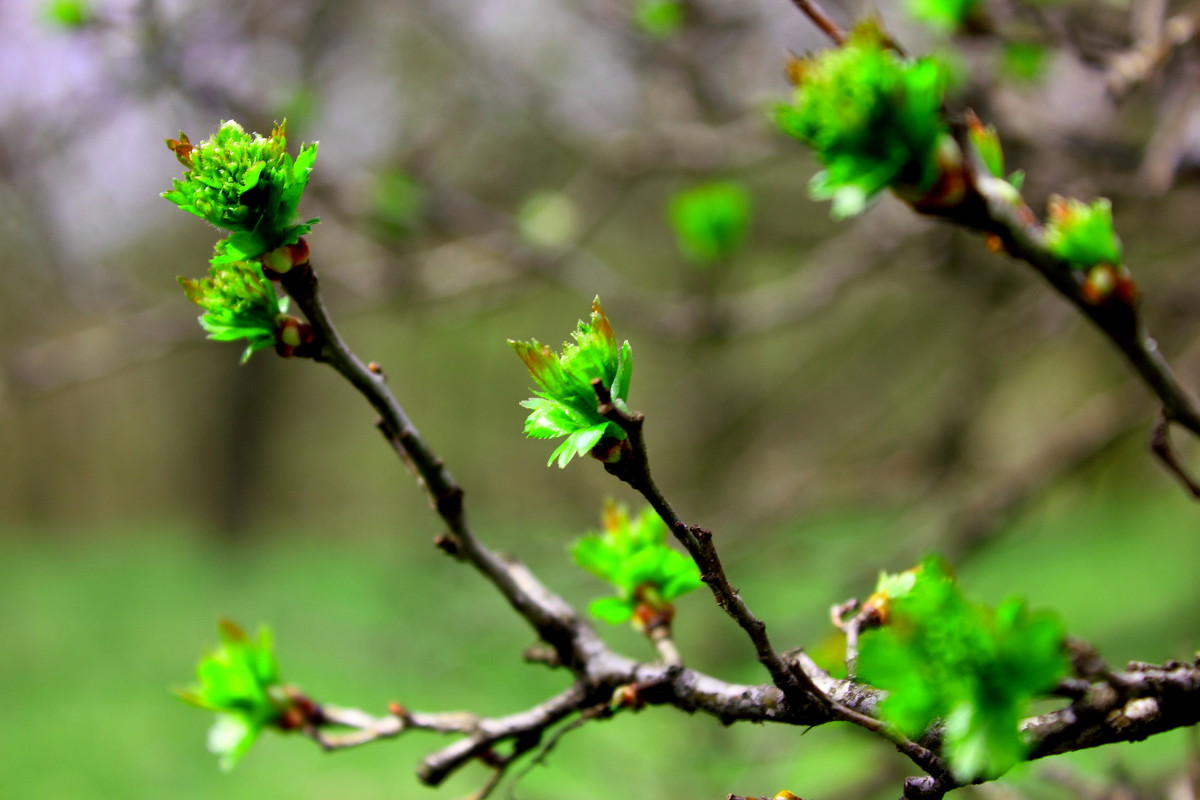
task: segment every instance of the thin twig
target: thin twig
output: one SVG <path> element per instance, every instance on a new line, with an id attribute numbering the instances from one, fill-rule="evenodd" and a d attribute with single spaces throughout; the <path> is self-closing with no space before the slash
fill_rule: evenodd
<path id="1" fill-rule="evenodd" d="M 699 566 L 702 580 L 710 589 L 719 606 L 744 630 L 751 641 L 759 661 L 767 670 L 776 686 L 782 690 L 790 703 L 799 705 L 822 704 L 826 701 L 819 689 L 803 674 L 789 668 L 772 646 L 766 631 L 766 625 L 751 612 L 739 593 L 729 582 L 709 531 L 699 526 L 686 524 L 678 515 L 654 482 L 642 433 L 644 418 L 640 413 L 628 413 L 617 406 L 608 390 L 600 380 L 594 380 L 593 386 L 598 402 L 598 413 L 619 426 L 626 435 L 618 461 L 605 463 L 606 470 L 640 492 Z"/>
<path id="2" fill-rule="evenodd" d="M 841 46 L 846 40 L 847 36 L 844 30 L 834 22 L 814 0 L 792 0 L 793 4 L 813 22 L 834 44 Z"/>
<path id="3" fill-rule="evenodd" d="M 1151 450 L 1166 467 L 1184 486 L 1196 499 L 1200 499 L 1200 485 L 1188 473 L 1187 469 L 1172 444 L 1170 437 L 1170 429 L 1171 421 L 1164 412 L 1152 432 L 1151 441 Z"/>

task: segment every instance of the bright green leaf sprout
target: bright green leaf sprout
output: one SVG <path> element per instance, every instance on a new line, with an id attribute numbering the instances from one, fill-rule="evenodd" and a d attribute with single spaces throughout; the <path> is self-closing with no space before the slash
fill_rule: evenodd
<path id="1" fill-rule="evenodd" d="M 683 5 L 677 0 L 636 0 L 632 14 L 632 20 L 635 27 L 644 34 L 655 39 L 666 39 L 678 30 L 683 24 L 685 15 Z"/>
<path id="2" fill-rule="evenodd" d="M 910 15 L 915 19 L 948 32 L 963 28 L 980 9 L 982 5 L 982 0 L 909 0 L 907 5 Z"/>
<path id="3" fill-rule="evenodd" d="M 287 688 L 281 683 L 269 629 L 260 628 L 256 641 L 231 621 L 221 619 L 218 626 L 221 643 L 212 653 L 202 658 L 197 667 L 198 685 L 175 691 L 178 697 L 189 704 L 217 713 L 217 718 L 209 734 L 209 749 L 219 756 L 221 769 L 229 770 L 245 755 L 263 729 L 280 723 L 294 704 Z"/>
<path id="4" fill-rule="evenodd" d="M 751 208 L 750 196 L 742 184 L 730 181 L 703 184 L 677 194 L 672 199 L 669 206 L 669 215 L 680 249 L 689 260 L 702 265 L 708 265 L 732 256 L 744 241 L 749 223 Z"/>
<path id="5" fill-rule="evenodd" d="M 276 345 L 276 331 L 287 308 L 287 297 L 278 297 L 272 283 L 266 279 L 258 262 L 250 261 L 220 261 L 221 242 L 217 244 L 218 256 L 210 266 L 208 277 L 195 280 L 182 277 L 178 278 L 189 300 L 205 310 L 199 321 L 210 339 L 221 341 L 245 340 L 247 345 L 242 357 L 244 364 L 256 351 Z"/>
<path id="6" fill-rule="evenodd" d="M 1051 196 L 1048 206 L 1048 217 L 1045 234 L 1046 247 L 1055 255 L 1079 269 L 1087 269 L 1099 264 L 1106 264 L 1116 267 L 1122 264 L 1122 246 L 1113 228 L 1111 202 L 1102 198 L 1089 205 L 1077 200 Z"/>
<path id="7" fill-rule="evenodd" d="M 667 527 L 653 510 L 648 508 L 631 520 L 627 509 L 608 501 L 602 517 L 602 533 L 586 535 L 576 542 L 570 551 L 580 566 L 612 584 L 617 589 L 617 596 L 597 600 L 588 607 L 593 615 L 612 624 L 618 624 L 634 618 L 639 606 L 646 606 L 651 612 L 660 612 L 669 607 L 670 601 L 698 587 L 701 581 L 699 571 L 693 560 L 667 545 Z"/>
<path id="8" fill-rule="evenodd" d="M 590 381 L 597 378 L 610 393 L 614 402 L 622 409 L 627 398 L 632 367 L 631 347 L 627 341 L 619 345 L 597 297 L 593 302 L 590 322 L 580 321 L 571 341 L 563 345 L 561 356 L 536 340 L 527 342 L 508 340 L 540 388 L 535 397 L 520 403 L 532 411 L 525 423 L 525 435 L 531 438 L 568 438 L 551 453 L 548 464 L 557 460 L 561 469 L 574 457 L 587 455 L 605 438 L 615 441 L 625 440 L 625 435 L 619 426 L 599 414 L 597 397 Z"/>
<path id="9" fill-rule="evenodd" d="M 942 116 L 942 100 L 950 78 L 946 66 L 932 58 L 905 59 L 890 48 L 885 34 L 875 22 L 858 24 L 843 46 L 791 63 L 790 71 L 796 87 L 792 102 L 773 109 L 778 129 L 811 147 L 824 168 L 813 179 L 809 189 L 815 199 L 832 199 L 834 217 L 841 218 L 860 214 L 880 192 L 891 186 L 915 191 L 921 198 L 931 192 L 958 152 Z"/>
<path id="10" fill-rule="evenodd" d="M 297 221 L 298 205 L 311 173 L 317 152 L 317 143 L 303 147 L 295 160 L 286 152 L 285 123 L 278 125 L 268 137 L 247 133 L 236 121 L 226 121 L 213 136 L 194 146 L 181 131 L 179 140 L 167 139 L 167 145 L 187 169 L 182 180 L 173 180 L 173 189 L 161 195 L 184 210 L 201 217 L 217 227 L 231 232 L 224 252 L 229 261 L 251 259 L 282 246 L 296 243 L 319 220 Z"/>
<path id="11" fill-rule="evenodd" d="M 889 693 L 880 706 L 880 715 L 910 737 L 917 737 L 937 719 L 945 720 L 944 751 L 957 781 L 995 778 L 1025 758 L 1027 750 L 1017 727 L 1031 699 L 1053 688 L 1068 670 L 1062 625 L 1054 615 L 1029 612 L 1019 599 L 1008 599 L 993 609 L 966 599 L 938 559 L 930 558 L 915 572 L 911 587 L 889 600 L 887 625 L 863 635 L 858 663 L 859 677 Z"/>

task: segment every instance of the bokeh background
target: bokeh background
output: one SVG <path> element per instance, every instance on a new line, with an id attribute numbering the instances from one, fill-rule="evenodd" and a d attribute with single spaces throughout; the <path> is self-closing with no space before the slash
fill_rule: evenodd
<path id="1" fill-rule="evenodd" d="M 644 412 L 658 482 L 685 518 L 715 529 L 733 580 L 782 646 L 834 653 L 827 609 L 935 549 L 953 561 L 970 593 L 994 603 L 1013 592 L 1060 611 L 1071 631 L 1097 644 L 1110 663 L 1188 657 L 1200 644 L 1198 509 L 1146 451 L 1157 408 L 1106 343 L 1021 265 L 987 252 L 977 237 L 921 219 L 888 197 L 859 219 L 835 223 L 805 189 L 816 167 L 804 149 L 770 130 L 768 108 L 787 95 L 783 57 L 826 44 L 787 0 L 682 0 L 677 17 L 628 0 L 6 0 L 0 4 L 0 429 L 0 702 L 5 722 L 0 787 L 18 798 L 460 798 L 486 778 L 474 767 L 433 791 L 411 775 L 418 757 L 447 743 L 421 734 L 327 757 L 303 739 L 269 736 L 228 776 L 203 749 L 207 718 L 170 697 L 214 640 L 216 615 L 273 626 L 285 675 L 320 700 L 381 711 L 391 699 L 421 710 L 517 711 L 561 689 L 565 676 L 520 662 L 531 634 L 485 586 L 430 545 L 440 526 L 412 479 L 375 432 L 369 408 L 327 368 L 262 353 L 240 368 L 237 347 L 206 342 L 174 277 L 202 275 L 216 233 L 157 197 L 180 169 L 162 141 L 183 128 L 196 142 L 231 117 L 258 131 L 286 117 L 291 138 L 322 143 L 304 213 L 323 218 L 309 241 L 335 317 L 358 354 L 383 364 L 401 401 L 465 487 L 470 511 L 488 544 L 519 556 L 580 608 L 604 588 L 568 563 L 567 543 L 596 526 L 604 499 L 635 500 L 593 463 L 546 469 L 549 446 L 520 435 L 529 380 L 505 339 L 562 340 L 596 294 L 637 355 L 631 404 Z M 1187 385 L 1199 386 L 1200 81 L 1193 6 L 1167 0 L 1040 3 L 989 0 L 973 31 L 955 36 L 916 23 L 900 4 L 871 5 L 910 52 L 943 49 L 962 74 L 956 100 L 996 124 L 1037 208 L 1050 193 L 1110 197 L 1150 325 Z M 514 789 L 518 798 L 770 795 L 783 788 L 816 800 L 895 795 L 907 766 L 896 753 L 849 730 L 730 727 L 663 708 L 576 730 Z M 1199 759 L 1193 730 L 1154 740 L 1025 766 L 1001 783 L 961 793 L 1005 797 L 1193 797 Z M 747 243 L 736 257 L 702 269 L 680 256 L 665 210 L 674 193 L 713 179 L 741 181 L 755 209 Z M 679 641 L 688 663 L 731 680 L 763 680 L 741 635 L 699 592 L 680 601 Z M 610 640 L 649 659 L 647 644 L 621 629 Z M 854 1 L 828 7 L 842 23 L 870 9 Z"/>

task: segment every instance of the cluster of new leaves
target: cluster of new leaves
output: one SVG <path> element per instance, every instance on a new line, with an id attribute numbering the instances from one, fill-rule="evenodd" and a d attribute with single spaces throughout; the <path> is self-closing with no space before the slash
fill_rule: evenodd
<path id="1" fill-rule="evenodd" d="M 620 427 L 600 414 L 593 380 L 598 380 L 622 409 L 627 398 L 632 368 L 632 355 L 628 341 L 619 344 L 597 297 L 593 302 L 589 322 L 580 321 L 572 335 L 575 341 L 564 344 L 561 354 L 555 354 L 549 347 L 536 341 L 508 341 L 527 367 L 540 390 L 535 392 L 537 396 L 520 403 L 532 412 L 525 421 L 525 435 L 532 438 L 568 438 L 551 453 L 548 463 L 557 462 L 563 468 L 574 457 L 588 455 L 606 438 L 616 445 L 626 438 Z M 619 457 L 615 446 L 611 454 L 596 454 L 604 459 Z"/>
<path id="2" fill-rule="evenodd" d="M 279 298 L 263 270 L 264 264 L 280 273 L 307 259 L 307 246 L 300 238 L 318 221 L 296 222 L 297 208 L 309 178 L 317 150 L 316 143 L 303 148 L 295 161 L 286 151 L 285 125 L 277 126 L 268 137 L 248 133 L 235 121 L 226 121 L 213 136 L 193 146 L 184 132 L 166 143 L 187 170 L 162 197 L 231 234 L 217 242 L 207 278 L 197 279 L 179 278 L 188 298 L 205 310 L 199 321 L 211 338 L 221 341 L 246 340 L 243 362 L 256 351 L 279 344 L 285 351 L 300 344 L 296 320 L 286 316 L 286 298 Z"/>
<path id="3" fill-rule="evenodd" d="M 994 609 L 967 599 L 939 561 L 931 557 L 913 572 L 881 578 L 884 627 L 864 635 L 858 662 L 859 678 L 889 692 L 880 709 L 881 716 L 910 737 L 918 737 L 936 720 L 944 721 L 943 750 L 958 781 L 995 778 L 1022 760 L 1027 752 L 1017 727 L 1031 699 L 1052 689 L 1067 671 L 1063 629 L 1057 618 L 1047 613 L 1030 613 L 1019 599 L 1008 599 Z"/>
<path id="4" fill-rule="evenodd" d="M 670 202 L 669 216 L 680 249 L 686 258 L 699 265 L 708 265 L 731 257 L 740 247 L 745 239 L 749 224 L 751 208 L 750 198 L 743 184 L 730 181 L 702 184 L 675 195 Z"/>
<path id="5" fill-rule="evenodd" d="M 280 679 L 269 630 L 261 627 L 256 641 L 229 620 L 220 620 L 218 628 L 221 642 L 218 648 L 199 662 L 197 669 L 198 685 L 177 691 L 177 696 L 189 704 L 217 713 L 217 718 L 209 733 L 209 749 L 219 756 L 221 769 L 230 770 L 249 749 L 264 728 L 281 725 L 294 705 L 290 692 Z"/>
<path id="6" fill-rule="evenodd" d="M 226 121 L 213 136 L 194 146 L 181 131 L 179 140 L 167 140 L 168 146 L 187 169 L 182 180 L 173 180 L 173 190 L 163 193 L 163 197 L 182 208 L 231 233 L 217 258 L 230 261 L 255 259 L 277 248 L 294 243 L 318 221 L 297 222 L 297 210 L 317 154 L 317 143 L 303 147 L 295 160 L 286 152 L 287 143 L 284 123 L 274 128 L 269 136 L 247 133 L 236 121 Z"/>
<path id="7" fill-rule="evenodd" d="M 631 520 L 627 509 L 610 502 L 606 505 L 602 518 L 602 532 L 581 537 L 570 551 L 578 564 L 615 587 L 618 596 L 599 599 L 590 604 L 589 609 L 594 616 L 616 625 L 633 618 L 635 625 L 666 612 L 669 619 L 670 601 L 700 586 L 700 574 L 695 562 L 667 544 L 667 526 L 653 510 L 647 509 Z"/>
<path id="8" fill-rule="evenodd" d="M 210 266 L 208 277 L 200 279 L 178 278 L 187 297 L 205 311 L 199 322 L 211 339 L 222 341 L 247 340 L 247 345 L 242 357 L 243 364 L 255 351 L 276 345 L 276 331 L 287 308 L 287 298 L 278 296 L 257 262 L 244 261 L 222 262 L 215 259 Z"/>
<path id="9" fill-rule="evenodd" d="M 1049 202 L 1045 239 L 1047 247 L 1051 252 L 1080 269 L 1087 269 L 1100 264 L 1119 266 L 1123 259 L 1121 243 L 1115 233 L 1113 226 L 1111 202 L 1106 199 L 1098 199 L 1090 205 L 1077 200 L 1053 196 Z"/>
<path id="10" fill-rule="evenodd" d="M 941 162 L 957 152 L 940 109 L 949 78 L 945 66 L 933 58 L 907 59 L 897 54 L 876 22 L 859 23 L 842 47 L 791 62 L 790 73 L 796 86 L 792 103 L 778 106 L 773 115 L 780 130 L 812 147 L 824 169 L 814 177 L 809 190 L 816 199 L 832 199 L 834 216 L 840 218 L 859 214 L 884 188 L 901 188 L 921 198 L 933 189 L 946 166 Z"/>

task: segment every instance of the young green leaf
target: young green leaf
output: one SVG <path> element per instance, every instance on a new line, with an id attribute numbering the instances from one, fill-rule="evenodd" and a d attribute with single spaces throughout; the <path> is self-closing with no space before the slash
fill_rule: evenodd
<path id="1" fill-rule="evenodd" d="M 276 345 L 276 332 L 287 309 L 287 297 L 278 297 L 272 283 L 266 279 L 258 262 L 239 260 L 226 260 L 228 249 L 218 242 L 217 254 L 210 266 L 208 277 L 194 280 L 182 277 L 178 279 L 187 297 L 206 312 L 199 319 L 201 325 L 209 334 L 208 338 L 220 341 L 246 340 L 247 345 L 242 357 L 243 364 L 256 351 Z"/>
<path id="2" fill-rule="evenodd" d="M 611 394 L 614 402 L 623 405 L 628 395 L 632 364 L 631 347 L 627 341 L 619 344 L 597 297 L 593 302 L 590 322 L 580 321 L 572 335 L 574 340 L 563 345 L 561 355 L 536 341 L 508 341 L 529 370 L 539 388 L 535 397 L 522 402 L 531 412 L 525 423 L 525 434 L 531 438 L 567 438 L 551 455 L 548 464 L 556 460 L 562 468 L 574 457 L 588 455 L 605 437 L 616 442 L 626 438 L 620 427 L 601 416 L 592 380 L 597 379 Z"/>
<path id="3" fill-rule="evenodd" d="M 639 606 L 649 606 L 654 612 L 669 609 L 670 601 L 698 587 L 701 581 L 698 568 L 692 559 L 667 545 L 667 527 L 653 510 L 648 508 L 634 518 L 630 517 L 627 509 L 610 501 L 606 505 L 602 518 L 602 532 L 580 538 L 571 549 L 572 556 L 580 566 L 613 585 L 618 596 L 594 601 L 589 608 L 592 614 L 609 623 L 618 624 L 633 617 Z"/>
<path id="4" fill-rule="evenodd" d="M 883 190 L 893 186 L 928 201 L 951 202 L 948 186 L 934 193 L 940 177 L 961 167 L 961 157 L 942 116 L 942 100 L 950 78 L 946 66 L 932 58 L 907 59 L 900 56 L 889 45 L 886 35 L 874 22 L 857 25 L 844 45 L 792 63 L 790 72 L 797 86 L 791 103 L 775 107 L 774 118 L 778 129 L 811 147 L 824 168 L 814 178 L 809 189 L 816 199 L 832 199 L 835 218 L 857 215 Z"/>
<path id="5" fill-rule="evenodd" d="M 209 749 L 219 756 L 221 769 L 230 770 L 249 749 L 264 728 L 278 724 L 292 706 L 289 692 L 280 679 L 269 630 L 264 627 L 260 629 L 257 639 L 253 639 L 235 624 L 227 620 L 220 620 L 218 626 L 220 641 L 218 648 L 200 661 L 197 667 L 198 685 L 175 691 L 178 697 L 189 704 L 216 713 L 217 718 L 209 734 Z"/>
<path id="6" fill-rule="evenodd" d="M 749 194 L 741 183 L 729 181 L 703 184 L 677 194 L 672 199 L 669 206 L 669 216 L 680 249 L 686 258 L 699 265 L 709 265 L 733 255 L 743 243 L 749 225 L 751 206 Z"/>
<path id="7" fill-rule="evenodd" d="M 1048 250 L 1078 269 L 1088 269 L 1099 264 L 1118 266 L 1122 263 L 1122 247 L 1113 227 L 1111 202 L 1103 197 L 1089 204 L 1055 195 L 1049 199 L 1045 239 Z"/>
<path id="8" fill-rule="evenodd" d="M 167 139 L 167 145 L 186 168 L 182 180 L 173 180 L 173 188 L 161 195 L 182 209 L 234 234 L 228 242 L 228 254 L 235 259 L 251 259 L 284 245 L 293 244 L 317 222 L 316 218 L 301 222 L 296 219 L 298 205 L 309 178 L 317 152 L 316 142 L 303 148 L 294 161 L 286 151 L 285 123 L 277 126 L 268 136 L 247 133 L 236 121 L 226 121 L 213 136 L 194 146 L 182 131 L 179 139 Z"/>
<path id="9" fill-rule="evenodd" d="M 1020 600 L 1010 599 L 993 609 L 967 599 L 937 559 L 927 559 L 913 575 L 911 586 L 903 592 L 903 583 L 889 581 L 889 588 L 903 593 L 890 598 L 887 626 L 863 635 L 858 663 L 859 677 L 889 693 L 880 706 L 880 715 L 910 737 L 917 737 L 937 719 L 945 720 L 944 752 L 958 781 L 995 778 L 1022 760 L 1027 752 L 1017 726 L 1031 699 L 1053 688 L 1067 670 L 1061 623 L 1053 615 L 1029 612 Z"/>
<path id="10" fill-rule="evenodd" d="M 915 19 L 947 32 L 958 30 L 966 26 L 973 16 L 979 12 L 982 5 L 982 0 L 909 0 L 907 5 L 910 15 Z"/>

